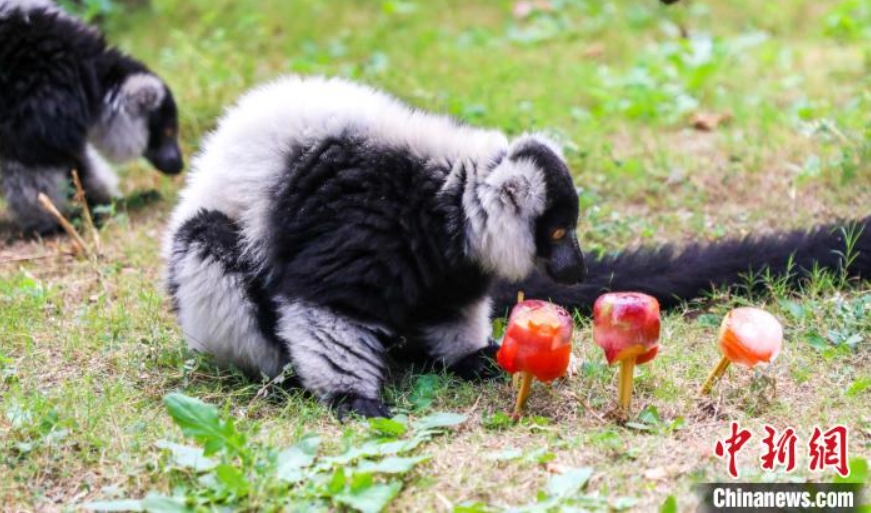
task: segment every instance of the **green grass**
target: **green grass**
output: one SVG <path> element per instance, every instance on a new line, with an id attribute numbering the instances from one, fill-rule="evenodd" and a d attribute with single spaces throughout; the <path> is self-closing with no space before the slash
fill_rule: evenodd
<path id="1" fill-rule="evenodd" d="M 184 150 L 190 157 L 223 108 L 248 87 L 284 73 L 341 75 L 381 87 L 417 106 L 511 133 L 542 129 L 564 142 L 583 208 L 578 233 L 585 251 L 609 251 L 640 243 L 705 239 L 867 215 L 871 195 L 871 11 L 865 1 L 720 2 L 693 0 L 666 9 L 653 0 L 551 0 L 552 10 L 516 20 L 512 2 L 153 0 L 151 7 L 116 7 L 101 19 L 111 40 L 148 63 L 170 83 L 180 104 Z M 761 424 L 795 428 L 800 436 L 799 469 L 789 476 L 761 472 L 756 447 L 741 454 L 742 479 L 831 479 L 831 474 L 808 473 L 805 446 L 814 426 L 848 425 L 852 455 L 867 458 L 871 452 L 871 287 L 823 275 L 798 294 L 769 281 L 769 294 L 753 297 L 724 293 L 665 317 L 660 357 L 637 370 L 634 425 L 620 427 L 607 416 L 616 395 L 616 372 L 607 367 L 584 319 L 578 325 L 574 351 L 581 364 L 574 378 L 533 392 L 528 419 L 514 426 L 505 419 L 513 397 L 506 383 L 468 384 L 443 375 L 396 374 L 386 392 L 396 411 L 417 419 L 437 411 L 463 412 L 467 422 L 410 453 L 431 456 L 397 478 L 404 485 L 388 510 L 444 511 L 466 502 L 473 511 L 528 504 L 560 486 L 602 499 L 590 506 L 654 510 L 674 495 L 680 511 L 692 508 L 692 484 L 726 478 L 726 465 L 711 454 L 733 418 L 760 435 Z M 62 256 L 65 240 L 11 241 L 0 250 L 0 503 L 13 510 L 60 510 L 90 501 L 159 494 L 184 496 L 202 506 L 217 497 L 190 469 L 177 469 L 160 440 L 189 444 L 162 402 L 168 394 L 178 391 L 216 405 L 222 418 L 234 418 L 261 467 L 245 467 L 238 454 L 219 453 L 253 480 L 267 479 L 269 455 L 317 432 L 323 454 L 335 456 L 378 435 L 365 423 L 338 424 L 324 407 L 296 392 L 247 380 L 187 351 L 161 288 L 158 243 L 182 180 L 160 177 L 141 163 L 125 167 L 124 191 L 158 190 L 161 201 L 120 208 L 102 230 L 106 256 L 97 263 Z M 719 356 L 715 341 L 718 321 L 731 306 L 763 305 L 784 321 L 787 349 L 767 374 L 732 369 L 707 403 L 693 395 Z M 251 511 L 280 506 L 290 492 L 259 481 L 245 493 L 232 488 Z M 730 113 L 731 121 L 710 133 L 690 129 L 690 117 L 697 112 Z M 547 484 L 557 474 L 577 481 Z M 333 497 L 353 487 L 342 480 Z M 590 468 L 591 476 L 566 471 Z"/>

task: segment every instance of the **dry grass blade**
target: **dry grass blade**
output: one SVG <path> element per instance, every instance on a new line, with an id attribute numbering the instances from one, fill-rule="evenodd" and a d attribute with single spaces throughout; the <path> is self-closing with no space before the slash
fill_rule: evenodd
<path id="1" fill-rule="evenodd" d="M 56 255 L 43 253 L 42 254 L 32 255 L 28 255 L 3 259 L 0 259 L 0 265 L 8 264 L 12 263 L 25 262 L 49 258 Z"/>
<path id="2" fill-rule="evenodd" d="M 52 215 L 56 218 L 64 230 L 71 237 L 75 251 L 78 254 L 87 256 L 89 254 L 88 249 L 84 241 L 73 226 L 57 208 L 48 196 L 41 192 L 38 194 L 38 200 L 43 207 Z"/>
<path id="3" fill-rule="evenodd" d="M 99 237 L 99 233 L 94 224 L 86 199 L 85 192 L 78 174 L 77 170 L 73 169 L 71 173 L 76 191 L 75 199 L 81 206 L 83 210 L 83 217 L 84 221 L 93 243 L 93 247 L 94 251 L 97 256 L 101 255 L 101 242 Z"/>

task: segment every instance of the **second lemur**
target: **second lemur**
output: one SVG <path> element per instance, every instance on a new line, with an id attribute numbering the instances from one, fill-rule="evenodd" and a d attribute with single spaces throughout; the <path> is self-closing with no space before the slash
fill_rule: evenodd
<path id="1" fill-rule="evenodd" d="M 40 233 L 55 230 L 57 221 L 37 202 L 38 193 L 44 193 L 62 210 L 66 209 L 71 190 L 70 173 L 75 168 L 80 175 L 88 198 L 93 203 L 105 203 L 120 195 L 117 175 L 103 157 L 115 162 L 122 162 L 143 156 L 163 173 L 174 174 L 182 171 L 183 163 L 177 140 L 178 132 L 177 108 L 172 93 L 163 81 L 142 63 L 109 46 L 97 29 L 64 12 L 48 0 L 0 0 L 0 185 L 13 218 L 23 231 Z"/>

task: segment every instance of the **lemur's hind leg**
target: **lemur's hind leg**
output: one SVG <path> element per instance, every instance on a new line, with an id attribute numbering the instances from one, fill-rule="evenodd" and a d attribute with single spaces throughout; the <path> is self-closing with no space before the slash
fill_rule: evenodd
<path id="1" fill-rule="evenodd" d="M 253 271 L 242 257 L 238 226 L 225 214 L 215 211 L 201 211 L 182 225 L 174 234 L 168 264 L 168 287 L 176 309 L 183 334 L 192 349 L 212 355 L 219 363 L 232 364 L 254 375 L 262 374 L 272 378 L 280 374 L 287 361 L 287 356 L 282 344 L 270 334 L 275 326 L 269 326 L 270 314 L 274 310 L 264 296 Z"/>
<path id="2" fill-rule="evenodd" d="M 69 169 L 53 167 L 30 167 L 14 161 L 1 161 L 0 166 L 0 186 L 14 221 L 25 233 L 48 233 L 59 229 L 58 221 L 37 200 L 39 192 L 46 194 L 61 212 L 67 211 L 70 194 Z"/>
<path id="3" fill-rule="evenodd" d="M 279 307 L 278 335 L 286 342 L 293 370 L 303 386 L 324 401 L 336 407 L 340 418 L 349 413 L 355 413 L 365 417 L 387 417 L 391 414 L 379 397 L 385 371 L 384 346 L 382 341 L 387 334 L 385 330 L 358 322 L 335 313 L 325 308 L 298 301 L 287 301 Z"/>
<path id="4" fill-rule="evenodd" d="M 498 376 L 500 372 L 494 361 L 495 355 L 499 347 L 490 337 L 492 330 L 490 321 L 491 305 L 489 296 L 466 308 L 460 317 L 451 321 L 422 327 L 419 335 L 422 339 L 431 358 L 440 363 L 459 376 L 465 379 L 486 379 Z"/>

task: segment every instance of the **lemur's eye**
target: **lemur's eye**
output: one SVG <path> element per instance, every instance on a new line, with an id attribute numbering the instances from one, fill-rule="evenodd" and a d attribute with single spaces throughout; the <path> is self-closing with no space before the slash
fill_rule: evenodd
<path id="1" fill-rule="evenodd" d="M 561 240 L 565 237 L 566 233 L 566 229 L 559 228 L 554 230 L 553 230 L 551 234 L 551 238 L 553 241 L 557 241 Z"/>

